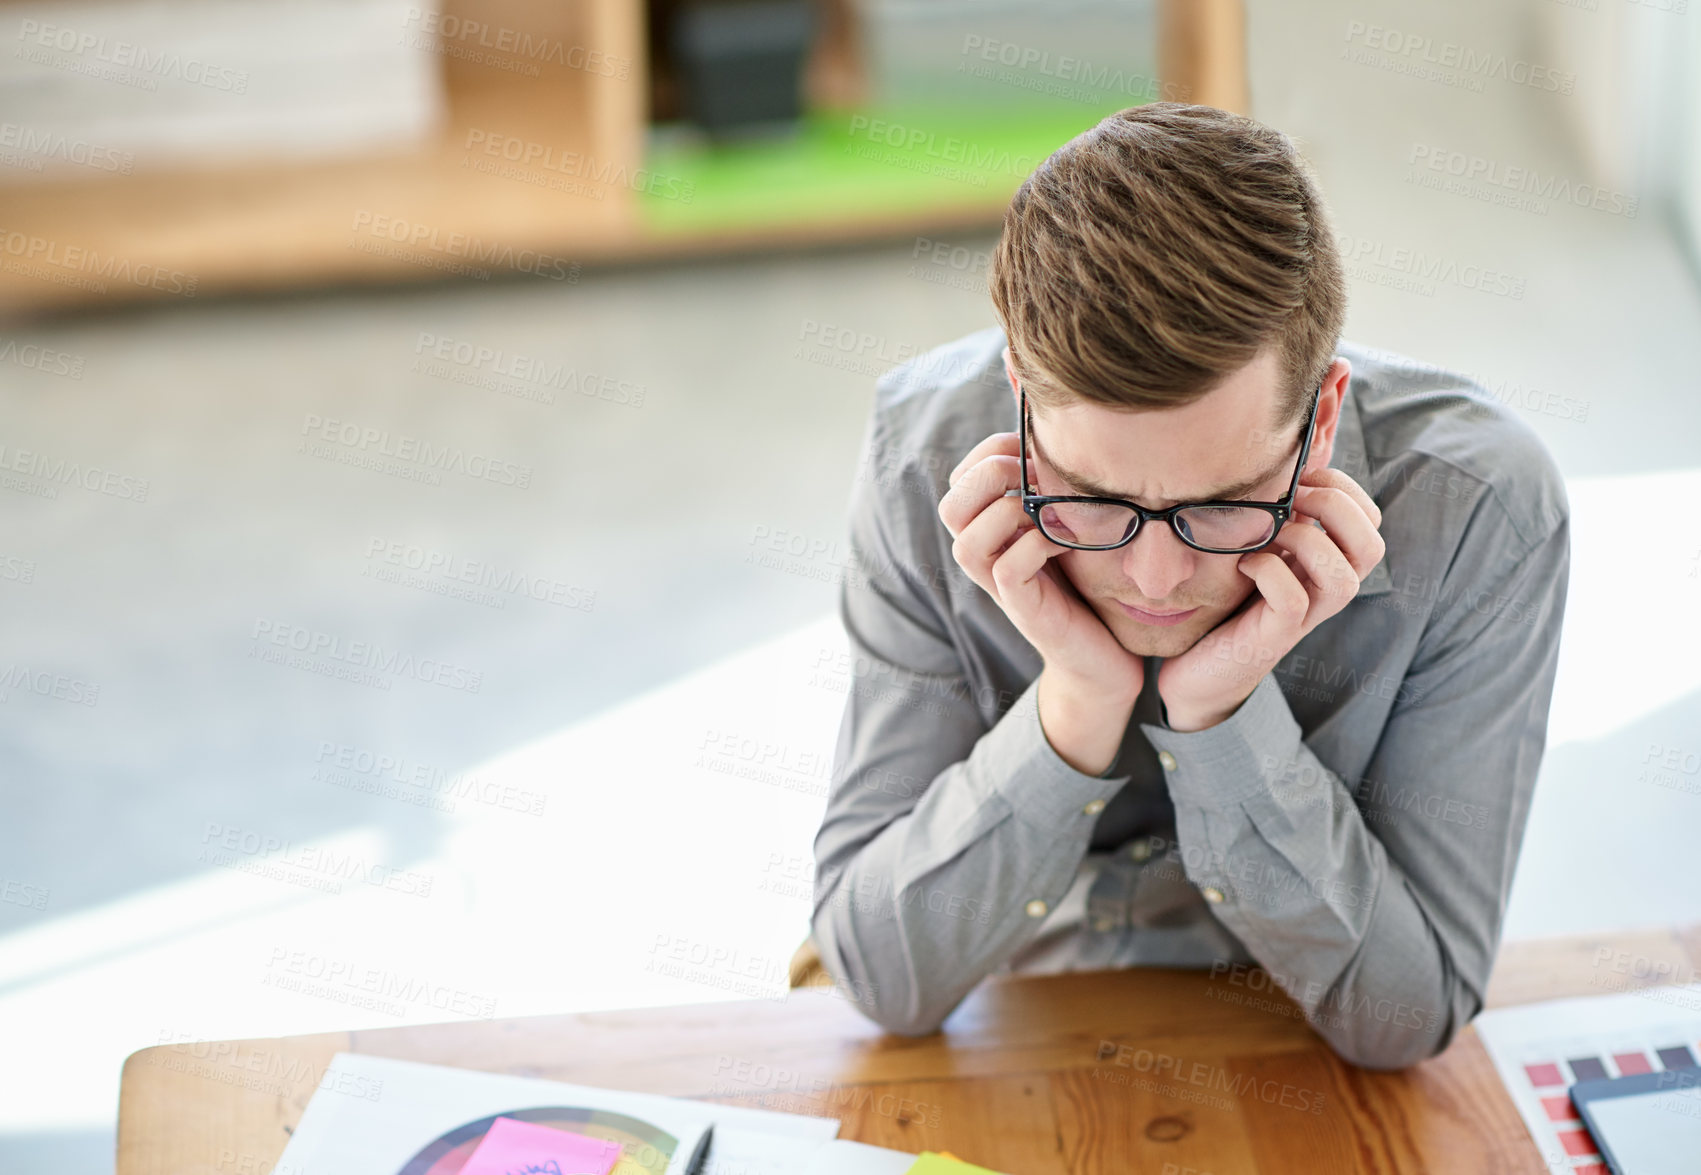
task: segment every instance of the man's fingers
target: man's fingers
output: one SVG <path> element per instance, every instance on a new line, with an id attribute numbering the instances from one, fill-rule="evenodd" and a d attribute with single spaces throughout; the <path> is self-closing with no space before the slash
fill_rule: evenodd
<path id="1" fill-rule="evenodd" d="M 992 455 L 1006 455 L 1019 456 L 1018 451 L 1019 439 L 1015 432 L 993 433 L 978 443 L 969 451 L 948 476 L 948 484 L 954 485 L 959 476 L 985 457 Z"/>
<path id="2" fill-rule="evenodd" d="M 1275 543 L 1292 552 L 1296 561 L 1317 590 L 1316 598 L 1307 600 L 1314 609 L 1305 619 L 1308 627 L 1337 612 L 1356 595 L 1360 579 L 1344 554 L 1328 535 L 1310 525 L 1303 515 L 1285 525 L 1277 535 Z"/>
<path id="3" fill-rule="evenodd" d="M 990 505 L 1003 498 L 1008 491 L 1016 488 L 1020 479 L 1019 460 L 1011 455 L 993 454 L 982 458 L 959 474 L 939 503 L 938 512 L 942 521 L 955 537 Z"/>
<path id="4" fill-rule="evenodd" d="M 1038 577 L 1047 560 L 1063 548 L 1051 542 L 1037 528 L 1028 527 L 993 564 L 991 575 L 997 589 L 993 596 L 1006 611 L 1030 617 L 1037 615 L 1043 595 L 1043 585 Z"/>
<path id="5" fill-rule="evenodd" d="M 1279 553 L 1267 549 L 1243 557 L 1239 564 L 1241 572 L 1253 579 L 1258 593 L 1274 613 L 1283 620 L 1296 626 L 1302 624 L 1311 605 L 1309 594 Z"/>
<path id="6" fill-rule="evenodd" d="M 1356 480 L 1342 470 L 1326 467 L 1301 477 L 1301 491 L 1311 485 L 1339 490 L 1355 502 L 1376 528 L 1381 527 L 1382 511 L 1369 494 Z"/>
<path id="7" fill-rule="evenodd" d="M 1330 538 L 1346 557 L 1361 582 L 1381 560 L 1385 551 L 1385 544 L 1371 515 L 1364 510 L 1363 503 L 1348 490 L 1331 486 L 1302 486 L 1296 496 L 1296 507 L 1306 515 L 1317 518 Z"/>
<path id="8" fill-rule="evenodd" d="M 1001 497 L 991 502 L 960 530 L 952 547 L 953 558 L 983 587 L 989 589 L 991 565 L 1016 537 L 1026 519 L 1021 510 L 1019 499 Z"/>

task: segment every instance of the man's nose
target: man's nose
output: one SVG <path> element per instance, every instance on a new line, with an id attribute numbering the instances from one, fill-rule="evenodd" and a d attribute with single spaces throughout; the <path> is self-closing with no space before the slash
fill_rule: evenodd
<path id="1" fill-rule="evenodd" d="M 1162 601 L 1194 573 L 1197 553 L 1181 541 L 1167 523 L 1149 521 L 1142 522 L 1134 538 L 1123 549 L 1123 572 L 1133 582 L 1144 598 L 1154 603 Z"/>

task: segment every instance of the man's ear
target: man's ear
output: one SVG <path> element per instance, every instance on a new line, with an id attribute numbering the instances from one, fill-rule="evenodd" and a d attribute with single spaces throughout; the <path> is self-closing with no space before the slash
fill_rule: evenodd
<path id="1" fill-rule="evenodd" d="M 1012 355 L 1010 348 L 1007 344 L 1002 351 L 1002 355 L 1008 381 L 1011 386 L 1013 398 L 1019 401 L 1020 393 L 1018 380 L 1014 370 Z"/>
<path id="2" fill-rule="evenodd" d="M 1324 377 L 1317 407 L 1317 417 L 1312 446 L 1307 463 L 1307 469 L 1320 469 L 1328 466 L 1332 459 L 1333 447 L 1351 375 L 1351 364 L 1346 358 L 1336 356 Z"/>

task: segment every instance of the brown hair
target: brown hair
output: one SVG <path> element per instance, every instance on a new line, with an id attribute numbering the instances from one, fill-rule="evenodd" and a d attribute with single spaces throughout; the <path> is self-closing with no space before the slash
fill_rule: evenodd
<path id="1" fill-rule="evenodd" d="M 1158 102 L 1119 111 L 1059 148 L 1024 181 L 1005 212 L 1003 232 L 990 267 L 990 289 L 1019 380 L 1032 402 L 1051 407 L 1084 400 L 1124 410 L 1174 407 L 1200 398 L 1272 343 L 1276 345 L 1284 386 L 1277 427 L 1300 416 L 1331 361 L 1346 311 L 1341 263 L 1315 181 L 1287 136 L 1248 118 L 1208 106 Z"/>

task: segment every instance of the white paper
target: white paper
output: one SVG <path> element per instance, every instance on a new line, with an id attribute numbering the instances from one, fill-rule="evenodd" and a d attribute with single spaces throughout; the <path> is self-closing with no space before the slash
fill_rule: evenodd
<path id="1" fill-rule="evenodd" d="M 735 1141 L 741 1131 L 798 1139 L 813 1149 L 838 1135 L 839 1121 L 762 1109 L 733 1107 L 645 1093 L 496 1074 L 358 1054 L 338 1053 L 329 1065 L 276 1167 L 277 1175 L 394 1175 L 426 1145 L 458 1126 L 495 1114 L 537 1105 L 579 1105 L 632 1115 L 680 1139 L 666 1175 L 682 1175 L 703 1131 L 711 1126 L 729 1131 Z"/>
<path id="2" fill-rule="evenodd" d="M 823 1145 L 821 1140 L 723 1126 L 715 1129 L 702 1175 L 795 1175 L 804 1170 L 811 1158 Z"/>
<path id="3" fill-rule="evenodd" d="M 882 1148 L 847 1140 L 835 1140 L 822 1146 L 804 1169 L 803 1175 L 904 1175 L 917 1160 L 918 1155 L 886 1148 Z"/>
<path id="4" fill-rule="evenodd" d="M 717 1127 L 702 1175 L 904 1175 L 917 1160 L 918 1155 L 840 1139 L 827 1141 L 774 1135 L 766 1133 Z"/>

